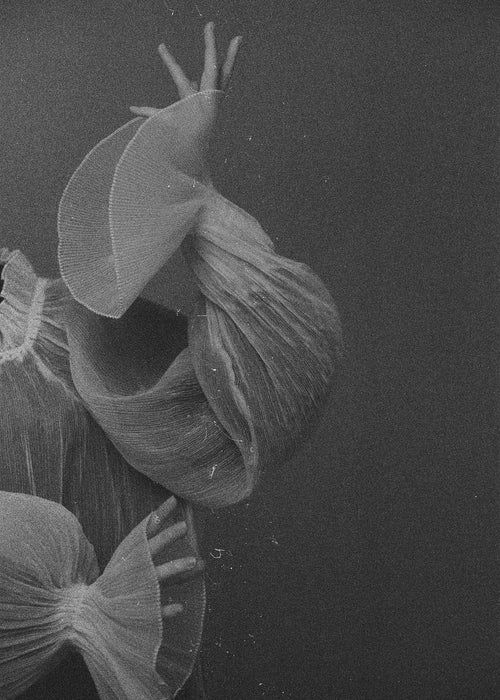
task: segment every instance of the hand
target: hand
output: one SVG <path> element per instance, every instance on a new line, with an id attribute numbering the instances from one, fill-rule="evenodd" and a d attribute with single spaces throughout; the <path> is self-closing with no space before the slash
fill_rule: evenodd
<path id="1" fill-rule="evenodd" d="M 177 507 L 177 500 L 173 495 L 150 515 L 146 530 L 151 557 L 153 558 L 173 542 L 181 538 L 187 534 L 187 525 L 185 521 L 180 521 L 171 526 L 164 529 L 163 524 L 168 517 Z M 200 574 L 204 569 L 203 561 L 194 557 L 187 557 L 166 562 L 154 567 L 160 584 L 175 576 L 175 583 L 182 579 Z M 183 605 L 174 603 L 162 607 L 162 615 L 164 619 L 177 615 L 183 611 Z"/>
<path id="2" fill-rule="evenodd" d="M 205 55 L 204 68 L 199 87 L 197 83 L 188 79 L 183 71 L 165 45 L 161 44 L 158 48 L 161 57 L 176 85 L 181 99 L 194 94 L 199 91 L 219 90 L 225 91 L 229 82 L 242 36 L 236 36 L 231 41 L 223 64 L 219 69 L 217 61 L 214 31 L 214 23 L 210 22 L 204 27 L 205 49 Z M 129 110 L 140 116 L 150 117 L 157 113 L 160 109 L 149 107 L 140 107 L 132 106 Z"/>

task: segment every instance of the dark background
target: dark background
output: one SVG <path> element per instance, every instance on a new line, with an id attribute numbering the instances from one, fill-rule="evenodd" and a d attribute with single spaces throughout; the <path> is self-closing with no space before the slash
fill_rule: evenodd
<path id="1" fill-rule="evenodd" d="M 313 440 L 280 472 L 268 472 L 251 502 L 211 515 L 205 537 L 210 602 L 203 656 L 210 700 L 305 698 L 499 698 L 495 581 L 497 465 L 495 371 L 496 301 L 494 117 L 497 88 L 494 44 L 499 24 L 494 2 L 409 2 L 217 0 L 7 2 L 0 3 L 1 198 L 0 205 L 1 244 L 24 249 L 41 274 L 57 275 L 55 217 L 63 186 L 88 149 L 126 120 L 128 104 L 165 105 L 176 100 L 174 86 L 166 80 L 154 48 L 164 38 L 191 77 L 199 76 L 203 47 L 201 33 L 204 22 L 214 18 L 222 47 L 235 32 L 246 38 L 213 148 L 213 171 L 221 192 L 258 218 L 283 254 L 305 261 L 321 275 L 339 304 L 348 351 L 347 364 Z"/>

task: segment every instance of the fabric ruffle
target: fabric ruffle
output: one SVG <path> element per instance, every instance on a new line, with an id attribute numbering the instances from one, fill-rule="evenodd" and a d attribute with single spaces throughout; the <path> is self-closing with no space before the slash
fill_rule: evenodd
<path id="1" fill-rule="evenodd" d="M 194 226 L 201 207 L 207 199 L 210 180 L 205 162 L 205 154 L 221 92 L 209 91 L 188 97 L 161 111 L 152 119 L 135 118 L 96 145 L 72 175 L 59 204 L 58 225 L 60 234 L 59 261 L 62 276 L 75 299 L 95 313 L 116 318 L 120 317 L 138 296 L 146 284 L 166 262 Z"/>
<path id="2" fill-rule="evenodd" d="M 59 504 L 28 495 L 0 492 L 0 658 L 0 689 L 2 697 L 13 698 L 35 682 L 70 644 L 81 652 L 89 668 L 101 698 L 108 700 L 127 698 L 138 700 L 173 698 L 191 672 L 200 640 L 204 609 L 203 583 L 200 579 L 172 586 L 163 584 L 160 589 L 149 550 L 145 519 L 124 539 L 100 577 L 94 550 L 84 535 L 76 518 Z M 162 555 L 168 559 L 195 554 L 194 539 L 184 538 Z M 166 601 L 182 602 L 185 611 L 178 618 L 161 620 L 161 604 Z M 179 636 L 175 627 L 183 629 Z"/>
<path id="3" fill-rule="evenodd" d="M 1 249 L 0 254 L 0 260 L 2 280 L 2 301 L 0 305 L 0 364 L 14 360 L 22 360 L 32 348 L 39 331 L 42 321 L 42 313 L 45 300 L 45 291 L 49 281 L 35 276 L 31 267 L 25 257 L 18 250 L 11 253 L 6 249 Z"/>
<path id="4" fill-rule="evenodd" d="M 66 332 L 62 320 L 64 310 L 72 300 L 61 280 L 55 281 L 39 278 L 25 257 L 19 251 L 9 252 L 3 249 L 0 261 L 3 266 L 4 286 L 2 292 L 4 299 L 0 304 L 0 490 L 26 493 L 61 503 L 78 517 L 88 538 L 95 543 L 99 564 L 106 564 L 119 543 L 144 517 L 168 498 L 170 492 L 151 481 L 127 464 L 85 407 L 72 381 Z"/>
<path id="5" fill-rule="evenodd" d="M 306 436 L 324 399 L 343 350 L 338 314 L 326 288 L 307 266 L 277 255 L 271 241 L 254 218 L 221 196 L 211 185 L 205 158 L 220 92 L 202 92 L 183 99 L 146 120 L 133 120 L 96 146 L 77 169 L 62 197 L 59 213 L 59 258 L 62 275 L 76 301 L 66 317 L 73 383 L 91 412 L 129 464 L 180 496 L 214 507 L 236 502 L 251 494 L 263 466 L 281 464 Z M 171 336 L 176 334 L 174 314 L 160 308 L 148 309 L 138 297 L 142 289 L 180 247 L 201 293 L 199 302 L 189 318 L 189 347 L 173 358 Z M 101 284 L 97 272 L 104 266 L 113 285 Z"/>

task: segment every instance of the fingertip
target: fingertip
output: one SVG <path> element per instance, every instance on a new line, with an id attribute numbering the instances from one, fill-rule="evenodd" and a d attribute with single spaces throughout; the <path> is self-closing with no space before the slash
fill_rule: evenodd
<path id="1" fill-rule="evenodd" d="M 184 606 L 179 603 L 174 603 L 168 605 L 162 606 L 162 617 L 167 618 L 172 617 L 181 613 L 184 611 Z"/>
<path id="2" fill-rule="evenodd" d="M 230 45 L 230 50 L 231 50 L 235 53 L 236 53 L 240 46 L 243 40 L 243 36 L 236 36 L 231 40 Z"/>
<path id="3" fill-rule="evenodd" d="M 214 46 L 215 44 L 214 22 L 210 22 L 205 25 L 204 31 L 204 35 L 205 41 L 208 46 Z"/>
<path id="4" fill-rule="evenodd" d="M 178 504 L 177 498 L 172 494 L 167 500 L 160 504 L 160 506 L 156 510 L 156 512 L 161 519 L 162 519 L 171 514 Z"/>
<path id="5" fill-rule="evenodd" d="M 147 525 L 147 536 L 151 537 L 159 532 L 164 521 L 175 509 L 178 503 L 174 494 L 165 501 L 154 511 L 150 515 Z"/>
<path id="6" fill-rule="evenodd" d="M 206 569 L 206 565 L 204 560 L 200 558 L 199 560 L 198 558 L 196 565 L 195 565 L 193 573 L 197 575 L 200 574 L 204 574 Z"/>

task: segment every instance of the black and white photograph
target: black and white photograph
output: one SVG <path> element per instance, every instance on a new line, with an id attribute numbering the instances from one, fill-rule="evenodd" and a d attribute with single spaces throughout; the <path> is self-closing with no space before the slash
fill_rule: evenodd
<path id="1" fill-rule="evenodd" d="M 494 700 L 500 697 L 498 369 L 499 354 L 498 139 L 500 4 L 484 0 L 0 0 L 0 700 Z"/>

